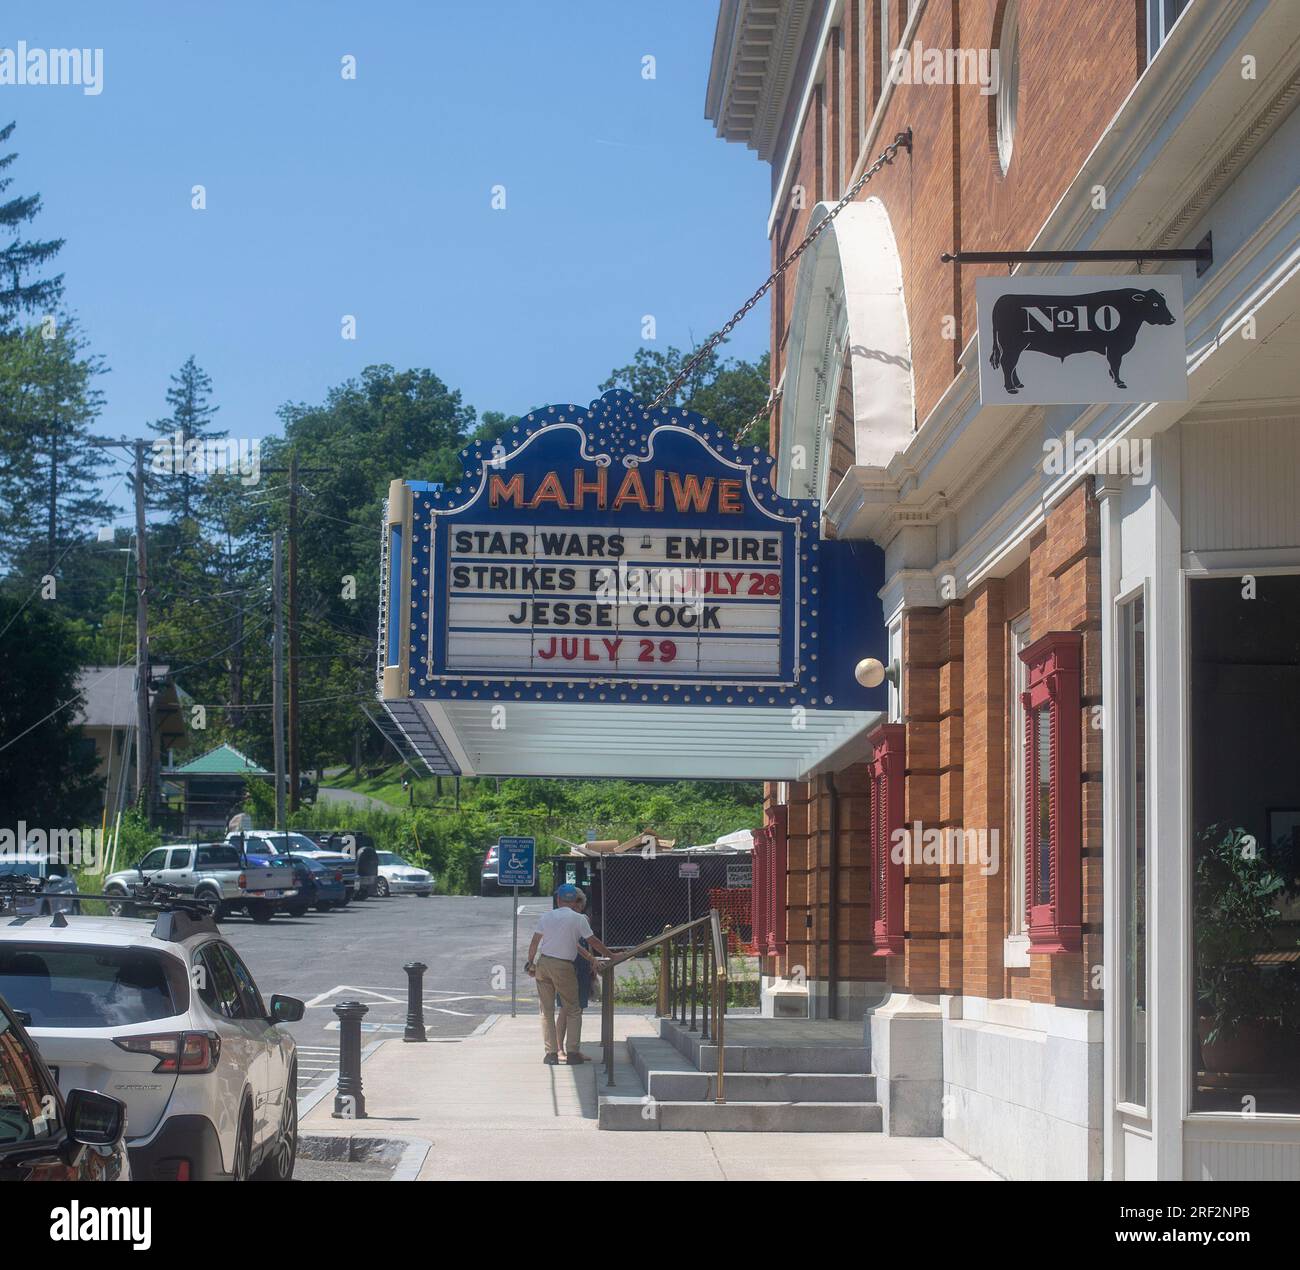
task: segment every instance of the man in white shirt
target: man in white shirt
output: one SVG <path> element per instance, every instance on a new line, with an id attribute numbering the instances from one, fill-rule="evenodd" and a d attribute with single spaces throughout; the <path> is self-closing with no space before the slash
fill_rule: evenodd
<path id="1" fill-rule="evenodd" d="M 596 966 L 596 959 L 579 941 L 584 940 L 602 956 L 611 956 L 608 948 L 596 938 L 587 917 L 577 909 L 582 897 L 577 887 L 566 884 L 556 890 L 557 907 L 543 915 L 531 940 L 525 970 L 536 979 L 545 1049 L 544 1062 L 552 1066 L 560 1061 L 555 1019 L 555 999 L 558 994 L 564 1006 L 567 1023 L 564 1051 L 567 1064 L 579 1064 L 588 1061 L 580 1051 L 582 1014 L 574 961 L 581 955 Z"/>

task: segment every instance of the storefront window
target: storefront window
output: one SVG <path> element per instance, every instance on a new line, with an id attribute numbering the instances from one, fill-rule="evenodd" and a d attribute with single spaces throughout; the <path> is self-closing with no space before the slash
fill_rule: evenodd
<path id="1" fill-rule="evenodd" d="M 1139 596 L 1119 606 L 1119 652 L 1118 705 L 1120 797 L 1120 839 L 1118 855 L 1124 909 L 1123 946 L 1124 967 L 1122 1020 L 1123 1038 L 1123 1101 L 1144 1108 L 1147 1101 L 1147 1066 L 1146 1005 L 1147 999 L 1146 896 L 1146 691 L 1144 598 Z"/>
<path id="2" fill-rule="evenodd" d="M 1191 757 L 1194 992 L 1193 1109 L 1251 1114 L 1300 1112 L 1300 577 L 1293 575 L 1247 575 L 1190 581 L 1188 595 Z"/>
<path id="3" fill-rule="evenodd" d="M 1168 37 L 1173 27 L 1191 0 L 1147 0 L 1147 49 L 1148 61 L 1153 58 L 1160 47 Z"/>

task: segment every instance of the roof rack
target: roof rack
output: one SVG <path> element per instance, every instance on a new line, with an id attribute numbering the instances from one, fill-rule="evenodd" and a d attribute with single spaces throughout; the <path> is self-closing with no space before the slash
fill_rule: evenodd
<path id="1" fill-rule="evenodd" d="M 0 874 L 0 908 L 4 908 L 6 901 L 14 898 L 29 898 L 43 893 L 45 883 L 43 878 L 20 874 Z"/>
<path id="2" fill-rule="evenodd" d="M 97 900 L 131 904 L 137 907 L 155 910 L 158 915 L 152 931 L 153 937 L 169 942 L 178 942 L 194 934 L 203 932 L 220 933 L 214 917 L 215 904 L 190 896 L 177 887 L 155 882 L 142 882 L 130 885 L 127 896 L 121 894 L 71 893 L 63 892 L 49 893 L 60 899 Z M 19 877 L 2 877 L 0 881 L 0 910 L 4 909 L 9 898 L 32 898 L 45 894 L 41 879 Z M 66 919 L 61 912 L 54 914 L 56 926 L 67 927 Z"/>

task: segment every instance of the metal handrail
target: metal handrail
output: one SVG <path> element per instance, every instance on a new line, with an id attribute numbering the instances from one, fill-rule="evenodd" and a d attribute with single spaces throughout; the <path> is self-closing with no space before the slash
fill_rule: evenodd
<path id="1" fill-rule="evenodd" d="M 702 1040 L 713 1040 L 717 1049 L 715 1102 L 724 1103 L 724 1032 L 727 995 L 727 951 L 718 910 L 711 910 L 707 916 L 673 927 L 665 927 L 663 933 L 602 961 L 601 1041 L 607 1088 L 615 1088 L 613 1023 L 614 1019 L 614 970 L 619 964 L 657 948 L 661 950 L 657 991 L 657 1015 L 679 1021 L 691 1031 L 700 1031 Z M 701 953 L 703 957 L 703 975 L 700 971 Z"/>

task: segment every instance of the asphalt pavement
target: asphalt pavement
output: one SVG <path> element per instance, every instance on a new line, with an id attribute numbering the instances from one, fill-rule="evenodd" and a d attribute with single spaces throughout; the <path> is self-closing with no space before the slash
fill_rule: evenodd
<path id="1" fill-rule="evenodd" d="M 510 1013 L 511 897 L 396 896 L 353 903 L 344 909 L 291 918 L 281 915 L 261 926 L 240 915 L 224 919 L 221 929 L 248 965 L 265 999 L 277 993 L 301 998 L 308 1006 L 302 1022 L 288 1026 L 299 1046 L 300 1087 L 304 1093 L 331 1079 L 337 1068 L 338 1023 L 332 1007 L 344 1000 L 358 1000 L 369 1008 L 363 1026 L 363 1043 L 401 1035 L 407 1011 L 407 962 L 418 961 L 428 966 L 423 983 L 424 1017 L 428 1037 L 444 1042 L 461 1040 L 483 1027 L 490 1013 Z M 538 916 L 552 906 L 548 898 L 520 897 L 518 963 L 520 967 Z M 537 1006 L 531 980 L 518 970 L 519 1012 L 533 1014 Z"/>

